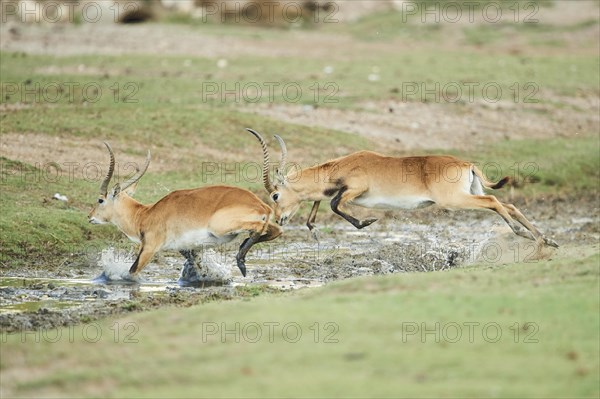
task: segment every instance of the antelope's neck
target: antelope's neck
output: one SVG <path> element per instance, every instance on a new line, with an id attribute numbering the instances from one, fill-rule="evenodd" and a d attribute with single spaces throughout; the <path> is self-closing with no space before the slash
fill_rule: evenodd
<path id="1" fill-rule="evenodd" d="M 123 202 L 119 207 L 114 223 L 119 229 L 133 241 L 137 242 L 141 242 L 142 224 L 142 219 L 143 215 L 148 208 L 148 206 L 142 204 L 127 195 L 118 200 Z"/>

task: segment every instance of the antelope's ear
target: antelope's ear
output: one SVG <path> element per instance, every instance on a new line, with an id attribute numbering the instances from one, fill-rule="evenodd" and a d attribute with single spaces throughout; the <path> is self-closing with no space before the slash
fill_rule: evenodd
<path id="1" fill-rule="evenodd" d="M 124 190 L 125 193 L 131 196 L 134 195 L 135 192 L 137 188 L 139 181 L 132 184 Z"/>
<path id="2" fill-rule="evenodd" d="M 117 183 L 111 191 L 108 197 L 110 199 L 114 199 L 121 191 L 121 189 L 120 184 Z"/>
<path id="3" fill-rule="evenodd" d="M 276 169 L 275 178 L 276 182 L 275 186 L 285 186 L 286 184 L 286 179 L 284 175 L 278 170 L 280 169 Z"/>

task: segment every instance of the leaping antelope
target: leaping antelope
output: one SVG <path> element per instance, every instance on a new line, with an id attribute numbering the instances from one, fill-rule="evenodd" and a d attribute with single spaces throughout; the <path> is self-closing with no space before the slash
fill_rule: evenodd
<path id="1" fill-rule="evenodd" d="M 274 135 L 281 148 L 281 158 L 275 176 L 276 183 L 272 183 L 269 177 L 269 155 L 266 143 L 259 133 L 251 129 L 246 129 L 260 141 L 263 153 L 263 183 L 274 205 L 275 218 L 278 224 L 283 225 L 294 215 L 303 201 L 314 201 L 306 224 L 316 239 L 314 222 L 321 201 L 331 199 L 331 209 L 360 230 L 375 222 L 375 218 L 360 220 L 347 213 L 346 204 L 353 204 L 368 208 L 391 209 L 415 209 L 427 207 L 434 204 L 451 209 L 491 209 L 502 217 L 514 233 L 522 237 L 558 247 L 557 243 L 546 237 L 530 223 L 514 205 L 500 202 L 494 195 L 484 195 L 483 187 L 490 189 L 499 189 L 509 181 L 508 176 L 495 183 L 488 181 L 480 170 L 472 163 L 450 156 L 389 157 L 370 151 L 361 151 L 301 170 L 292 170 L 284 176 L 287 152 L 285 143 L 281 137 Z M 516 223 L 515 218 L 524 228 Z"/>
<path id="2" fill-rule="evenodd" d="M 187 259 L 186 268 L 194 266 L 195 255 L 194 250 L 203 245 L 225 244 L 246 231 L 251 235 L 243 241 L 236 256 L 237 264 L 243 276 L 246 276 L 245 256 L 254 244 L 275 239 L 282 233 L 281 228 L 269 221 L 273 210 L 254 194 L 247 190 L 229 186 L 213 186 L 172 192 L 153 204 L 145 206 L 131 197 L 138 183 L 148 168 L 150 161 L 149 150 L 144 167 L 128 180 L 121 184 L 116 184 L 108 194 L 108 187 L 114 171 L 115 163 L 114 154 L 109 144 L 105 143 L 110 155 L 109 170 L 100 187 L 100 195 L 96 204 L 89 214 L 89 222 L 96 224 L 113 223 L 131 240 L 142 245 L 139 254 L 129 271 L 132 276 L 139 273 L 147 264 L 156 252 L 163 249 L 178 250 Z"/>

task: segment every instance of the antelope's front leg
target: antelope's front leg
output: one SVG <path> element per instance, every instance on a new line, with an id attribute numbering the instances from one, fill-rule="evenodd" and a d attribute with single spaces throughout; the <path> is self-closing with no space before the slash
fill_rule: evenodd
<path id="1" fill-rule="evenodd" d="M 150 234 L 146 235 L 142 232 L 141 249 L 139 254 L 137 258 L 129 270 L 130 275 L 135 275 L 139 273 L 149 262 L 155 253 L 159 251 L 165 239 L 154 234 Z"/>
<path id="2" fill-rule="evenodd" d="M 320 201 L 315 201 L 311 210 L 306 224 L 309 229 L 314 240 L 319 241 L 318 234 L 318 229 L 316 229 L 314 224 L 320 203 Z"/>
<path id="3" fill-rule="evenodd" d="M 278 226 L 272 223 L 267 223 L 266 228 L 262 228 L 258 231 L 253 231 L 247 239 L 243 241 L 239 249 L 236 259 L 238 267 L 245 278 L 246 275 L 245 258 L 252 246 L 258 243 L 273 240 L 278 237 L 282 234 L 282 229 Z M 263 233 L 259 232 L 263 230 Z"/>
<path id="4" fill-rule="evenodd" d="M 237 255 L 236 256 L 237 265 L 241 272 L 244 277 L 246 277 L 246 273 L 245 258 L 248 252 L 252 246 L 258 242 L 261 236 L 259 232 L 252 232 L 250 236 L 244 240 L 240 247 Z"/>
<path id="5" fill-rule="evenodd" d="M 130 275 L 136 275 L 146 266 L 157 251 L 156 249 L 143 245 L 141 249 L 140 253 L 135 261 L 129 270 Z"/>

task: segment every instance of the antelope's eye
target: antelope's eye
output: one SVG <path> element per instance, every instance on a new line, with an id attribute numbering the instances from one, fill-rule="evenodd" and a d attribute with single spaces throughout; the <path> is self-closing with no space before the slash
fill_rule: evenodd
<path id="1" fill-rule="evenodd" d="M 272 200 L 276 202 L 277 200 L 278 202 L 279 197 L 279 193 L 274 193 L 272 196 Z"/>
<path id="2" fill-rule="evenodd" d="M 98 203 L 100 204 L 104 203 L 104 199 L 100 198 L 99 200 L 98 198 Z"/>

